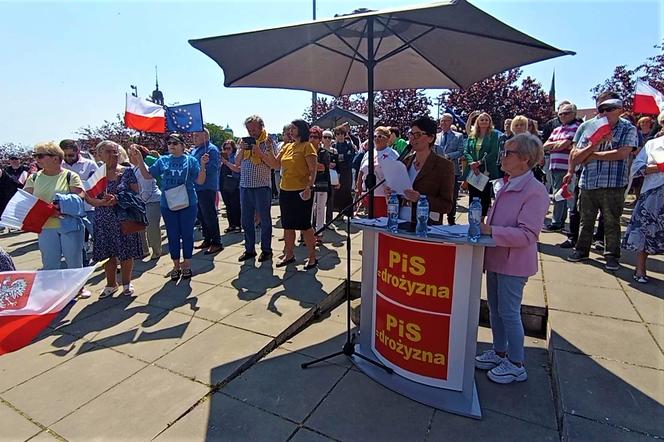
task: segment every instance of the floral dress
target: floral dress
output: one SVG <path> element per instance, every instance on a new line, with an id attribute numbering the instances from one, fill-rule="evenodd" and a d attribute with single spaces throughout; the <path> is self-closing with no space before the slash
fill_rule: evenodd
<path id="1" fill-rule="evenodd" d="M 143 257 L 144 253 L 141 241 L 138 233 L 133 233 L 126 235 L 122 234 L 120 228 L 120 222 L 115 211 L 115 207 L 104 207 L 96 207 L 93 224 L 93 259 L 98 262 L 113 257 L 117 257 L 121 260 L 125 260 L 133 258 L 139 259 Z M 119 191 L 130 189 L 130 185 L 138 183 L 137 178 L 131 168 L 126 167 L 121 174 L 113 181 L 109 180 L 106 192 L 109 194 L 117 195 Z M 96 198 L 103 199 L 104 192 Z"/>

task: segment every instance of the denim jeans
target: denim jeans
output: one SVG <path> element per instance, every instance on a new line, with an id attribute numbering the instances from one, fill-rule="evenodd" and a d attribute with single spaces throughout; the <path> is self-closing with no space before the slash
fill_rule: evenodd
<path id="1" fill-rule="evenodd" d="M 167 232 L 168 246 L 171 259 L 176 260 L 180 260 L 180 252 L 182 248 L 182 255 L 184 259 L 191 259 L 193 253 L 194 231 L 197 209 L 197 205 L 190 205 L 189 207 L 176 211 L 172 211 L 166 207 L 162 206 L 161 211 L 166 227 Z"/>
<path id="2" fill-rule="evenodd" d="M 553 207 L 552 226 L 564 227 L 567 216 L 569 201 L 565 200 L 557 201 L 554 198 Z M 551 178 L 552 192 L 555 194 L 562 186 L 562 181 L 567 172 L 564 170 L 555 170 L 551 171 Z"/>
<path id="3" fill-rule="evenodd" d="M 52 228 L 43 229 L 38 236 L 38 243 L 41 254 L 43 270 L 56 270 L 61 268 L 61 257 L 64 256 L 67 268 L 83 268 L 83 257 L 82 253 L 84 241 L 84 227 L 78 230 L 65 233 L 59 233 L 58 229 Z"/>
<path id="4" fill-rule="evenodd" d="M 272 230 L 271 212 L 272 191 L 270 187 L 264 187 L 252 188 L 240 187 L 240 196 L 242 227 L 244 231 L 245 246 L 245 250 L 251 253 L 255 252 L 256 235 L 254 221 L 255 214 L 258 214 L 261 224 L 261 250 L 264 252 L 272 252 L 271 244 Z"/>
<path id="5" fill-rule="evenodd" d="M 489 306 L 491 327 L 493 338 L 493 349 L 497 352 L 507 352 L 510 360 L 520 362 L 524 362 L 524 331 L 521 319 L 521 304 L 524 288 L 528 278 L 501 274 L 493 272 L 487 272 L 487 301 Z"/>
<path id="6" fill-rule="evenodd" d="M 221 245 L 221 241 L 219 225 L 215 204 L 216 196 L 216 191 L 210 190 L 197 191 L 198 203 L 198 218 L 201 224 L 204 241 L 212 245 Z"/>

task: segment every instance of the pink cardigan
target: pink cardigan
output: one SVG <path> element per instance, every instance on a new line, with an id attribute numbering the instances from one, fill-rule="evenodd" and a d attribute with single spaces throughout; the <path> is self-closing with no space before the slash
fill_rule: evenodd
<path id="1" fill-rule="evenodd" d="M 492 236 L 497 246 L 485 248 L 484 270 L 512 276 L 530 277 L 536 273 L 538 267 L 537 242 L 550 202 L 548 193 L 543 184 L 536 180 L 531 171 L 522 175 L 510 179 L 504 187 L 497 192 L 495 201 L 489 211 L 486 223 L 492 226 Z"/>

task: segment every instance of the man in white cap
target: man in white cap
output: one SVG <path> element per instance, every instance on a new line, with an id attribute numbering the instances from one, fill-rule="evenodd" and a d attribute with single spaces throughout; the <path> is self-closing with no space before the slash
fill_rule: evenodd
<path id="1" fill-rule="evenodd" d="M 628 180 L 629 166 L 628 157 L 638 144 L 636 128 L 628 121 L 620 118 L 623 106 L 618 94 L 614 92 L 604 92 L 598 96 L 596 100 L 598 115 L 594 118 L 583 123 L 578 129 L 574 138 L 574 145 L 570 157 L 573 165 L 584 165 L 579 182 L 580 233 L 574 250 L 567 260 L 574 262 L 588 259 L 593 236 L 594 225 L 599 210 L 604 215 L 605 233 L 605 269 L 612 271 L 619 270 L 620 245 L 620 219 L 623 210 L 625 190 Z M 606 116 L 611 132 L 597 142 L 592 142 L 590 138 L 594 133 L 597 121 Z M 562 183 L 567 183 L 571 180 L 572 174 L 568 172 Z"/>

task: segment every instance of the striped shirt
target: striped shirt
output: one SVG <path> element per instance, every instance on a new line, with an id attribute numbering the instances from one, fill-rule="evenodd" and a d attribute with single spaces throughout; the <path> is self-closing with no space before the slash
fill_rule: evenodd
<path id="1" fill-rule="evenodd" d="M 579 122 L 573 121 L 571 123 L 557 127 L 552 132 L 547 142 L 572 141 L 579 126 Z M 570 147 L 564 150 L 552 152 L 550 154 L 550 161 L 549 166 L 550 170 L 559 170 L 568 171 L 569 156 L 571 149 L 571 144 Z"/>
<path id="2" fill-rule="evenodd" d="M 246 188 L 271 187 L 271 167 L 261 160 L 259 164 L 254 164 L 250 158 L 241 160 L 240 181 L 240 186 Z M 275 144 L 272 139 L 268 138 L 265 142 L 260 143 L 259 146 L 262 152 L 266 152 L 271 148 L 274 155 L 277 155 Z M 244 151 L 239 149 L 237 155 L 243 155 Z"/>
<path id="3" fill-rule="evenodd" d="M 628 176 L 629 170 L 628 159 L 623 160 L 609 161 L 591 160 L 584 165 L 579 183 L 579 189 L 591 190 L 603 188 L 618 188 L 627 186 Z M 612 130 L 612 140 L 604 143 L 596 150 L 599 152 L 617 149 L 621 147 L 628 147 L 635 148 L 638 143 L 636 128 L 626 120 L 621 118 Z M 589 144 L 588 137 L 593 134 L 584 132 L 591 119 L 581 124 L 575 134 L 574 141 L 578 149 L 583 149 Z"/>

